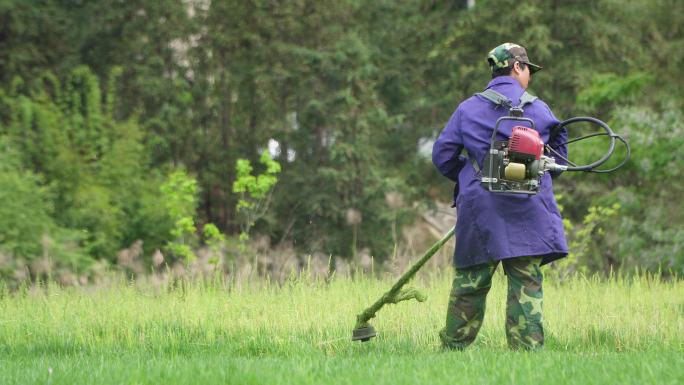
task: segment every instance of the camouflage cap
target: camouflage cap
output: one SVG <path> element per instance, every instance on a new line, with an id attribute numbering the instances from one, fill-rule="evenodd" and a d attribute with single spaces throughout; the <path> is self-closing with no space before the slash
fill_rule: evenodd
<path id="1" fill-rule="evenodd" d="M 531 74 L 536 72 L 542 69 L 542 67 L 530 62 L 524 47 L 513 43 L 504 43 L 491 50 L 488 55 L 487 60 L 492 71 L 502 68 L 506 68 L 514 64 L 515 61 L 519 61 L 529 65 Z"/>

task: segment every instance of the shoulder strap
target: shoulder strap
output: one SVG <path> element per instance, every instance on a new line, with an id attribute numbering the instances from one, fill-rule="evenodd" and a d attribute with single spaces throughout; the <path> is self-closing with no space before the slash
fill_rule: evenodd
<path id="1" fill-rule="evenodd" d="M 482 92 L 476 94 L 490 101 L 498 106 L 512 107 L 512 102 L 508 98 L 494 90 L 490 89 L 487 89 Z M 518 107 L 522 108 L 528 104 L 532 103 L 538 98 L 531 94 L 526 91 L 524 91 L 520 98 L 520 103 Z"/>
<path id="2" fill-rule="evenodd" d="M 465 153 L 465 156 L 470 160 L 474 170 L 476 174 L 478 174 L 482 171 L 481 170 L 476 160 L 475 159 L 467 150 L 463 149 L 463 153 Z"/>
<path id="3" fill-rule="evenodd" d="M 520 105 L 517 107 L 522 108 L 528 104 L 532 104 L 537 98 L 537 97 L 531 94 L 526 91 L 524 91 L 520 98 Z"/>
<path id="4" fill-rule="evenodd" d="M 511 101 L 503 95 L 491 89 L 487 89 L 482 92 L 476 94 L 490 101 L 496 105 L 499 106 L 511 107 Z"/>

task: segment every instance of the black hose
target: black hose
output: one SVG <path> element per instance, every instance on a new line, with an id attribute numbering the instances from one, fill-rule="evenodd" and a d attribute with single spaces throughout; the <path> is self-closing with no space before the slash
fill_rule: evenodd
<path id="1" fill-rule="evenodd" d="M 612 168 L 604 170 L 591 170 L 591 172 L 600 173 L 607 173 L 615 171 L 623 166 L 630 160 L 631 156 L 631 149 L 628 143 L 625 139 L 620 136 L 616 135 L 615 137 L 619 140 L 625 145 L 626 151 L 626 155 L 622 162 L 620 163 L 616 166 Z"/>
<path id="2" fill-rule="evenodd" d="M 595 133 L 590 134 L 569 140 L 559 144 L 558 146 L 566 145 L 593 137 L 600 136 L 610 136 L 610 142 L 608 151 L 597 161 L 587 165 L 578 166 L 552 148 L 548 144 L 546 147 L 549 151 L 554 153 L 555 157 L 559 158 L 569 164 L 567 171 L 580 171 L 600 173 L 606 173 L 615 171 L 625 165 L 631 159 L 631 149 L 627 141 L 619 135 L 614 133 L 610 127 L 604 122 L 598 119 L 591 117 L 576 117 L 565 120 L 559 123 L 557 127 L 559 130 L 568 125 L 579 122 L 587 122 L 595 124 L 603 128 L 605 132 Z M 605 170 L 595 170 L 600 166 L 610 159 L 614 152 L 616 139 L 624 144 L 626 151 L 625 159 L 616 166 Z"/>
<path id="3" fill-rule="evenodd" d="M 558 124 L 559 129 L 571 124 L 581 122 L 586 122 L 593 123 L 603 128 L 610 137 L 610 145 L 608 146 L 608 150 L 598 161 L 582 166 L 572 166 L 568 167 L 567 171 L 589 171 L 598 167 L 605 163 L 606 163 L 615 150 L 615 135 L 607 124 L 600 120 L 586 116 L 579 116 L 581 117 L 571 118 L 563 121 Z"/>

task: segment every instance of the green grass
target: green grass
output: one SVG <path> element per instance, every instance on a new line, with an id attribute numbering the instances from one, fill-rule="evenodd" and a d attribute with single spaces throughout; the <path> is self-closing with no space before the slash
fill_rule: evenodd
<path id="1" fill-rule="evenodd" d="M 365 344 L 349 341 L 356 315 L 390 286 L 392 280 L 340 279 L 328 284 L 311 280 L 290 282 L 281 286 L 264 283 L 248 285 L 189 284 L 174 288 L 121 282 L 94 288 L 61 288 L 52 286 L 38 290 L 25 290 L 15 294 L 0 293 L 0 384 L 193 384 L 197 383 L 386 384 L 446 383 L 451 384 L 529 384 L 538 383 L 565 384 L 684 384 L 684 280 L 663 282 L 648 277 L 602 279 L 573 278 L 563 282 L 546 281 L 544 311 L 547 344 L 542 352 L 516 352 L 507 350 L 504 333 L 505 278 L 498 272 L 489 299 L 485 322 L 476 342 L 465 352 L 441 352 L 437 334 L 443 323 L 450 282 L 448 274 L 425 280 L 429 297 L 426 303 L 405 302 L 383 309 L 373 323 L 380 336 Z"/>

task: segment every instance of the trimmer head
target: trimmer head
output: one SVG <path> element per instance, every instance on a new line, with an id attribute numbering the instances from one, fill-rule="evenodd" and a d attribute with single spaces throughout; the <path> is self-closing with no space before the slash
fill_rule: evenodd
<path id="1" fill-rule="evenodd" d="M 371 338 L 376 337 L 376 330 L 370 325 L 368 325 L 363 327 L 357 328 L 353 330 L 352 341 L 357 341 L 366 342 L 370 340 Z"/>
<path id="2" fill-rule="evenodd" d="M 412 299 L 422 302 L 426 300 L 425 294 L 414 288 L 401 289 L 403 286 L 414 277 L 416 273 L 448 240 L 455 233 L 455 228 L 451 228 L 444 236 L 443 238 L 436 243 L 415 263 L 406 271 L 392 287 L 389 291 L 382 295 L 377 301 L 367 308 L 361 313 L 357 315 L 356 320 L 355 327 L 352 334 L 352 341 L 359 341 L 366 342 L 376 336 L 376 330 L 368 323 L 385 304 L 393 304 Z"/>

